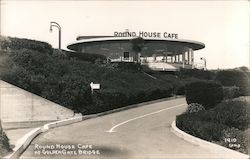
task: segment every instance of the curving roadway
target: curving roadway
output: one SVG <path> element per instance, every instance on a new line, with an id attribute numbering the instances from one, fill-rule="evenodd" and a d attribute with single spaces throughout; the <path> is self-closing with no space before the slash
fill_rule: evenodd
<path id="1" fill-rule="evenodd" d="M 201 158 L 218 158 L 218 154 L 201 147 L 182 140 L 170 131 L 170 126 L 175 117 L 186 109 L 187 104 L 186 103 L 185 98 L 178 98 L 176 99 L 150 104 L 135 108 L 107 115 L 87 120 L 77 123 L 52 129 L 40 135 L 36 138 L 22 155 L 20 158 L 24 159 L 37 158 L 100 158 L 131 159 L 150 159 L 167 158 L 171 159 L 176 158 Z"/>

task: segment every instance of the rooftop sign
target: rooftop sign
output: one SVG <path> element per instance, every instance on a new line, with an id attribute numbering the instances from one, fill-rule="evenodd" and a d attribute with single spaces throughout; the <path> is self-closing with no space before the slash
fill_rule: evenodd
<path id="1" fill-rule="evenodd" d="M 163 38 L 174 39 L 178 39 L 178 34 L 176 33 L 160 32 L 147 32 L 143 31 L 135 32 L 131 32 L 127 30 L 123 31 L 125 32 L 114 32 L 114 36 L 117 37 L 134 37 L 149 38 Z"/>

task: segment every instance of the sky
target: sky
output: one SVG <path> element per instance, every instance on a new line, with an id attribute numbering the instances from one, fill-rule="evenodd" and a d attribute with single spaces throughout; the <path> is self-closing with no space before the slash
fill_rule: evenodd
<path id="1" fill-rule="evenodd" d="M 206 46 L 204 49 L 194 52 L 195 60 L 196 63 L 203 63 L 200 59 L 202 57 L 206 59 L 208 69 L 216 69 L 233 68 L 243 66 L 249 67 L 249 55 L 250 51 L 249 30 L 250 3 L 246 0 L 236 1 L 179 1 L 142 1 L 88 1 L 44 0 L 46 1 L 38 0 L 0 0 L 1 17 L 0 21 L 1 25 L 0 31 L 1 35 L 14 37 L 25 38 L 43 41 L 50 43 L 54 48 L 58 48 L 58 31 L 55 27 L 51 33 L 49 29 L 51 20 L 59 23 L 62 29 L 62 48 L 65 49 L 68 44 L 74 42 L 77 36 L 84 35 L 114 35 L 115 31 L 123 32 L 126 29 L 136 32 L 140 31 L 153 32 L 162 32 L 177 33 L 179 39 L 193 40 L 203 42 Z"/>

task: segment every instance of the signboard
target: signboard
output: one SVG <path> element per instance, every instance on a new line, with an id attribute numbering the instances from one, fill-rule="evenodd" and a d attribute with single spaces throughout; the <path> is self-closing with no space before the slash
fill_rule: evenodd
<path id="1" fill-rule="evenodd" d="M 96 89 L 100 89 L 100 84 L 95 84 L 92 82 L 91 81 L 90 86 L 92 90 Z"/>
<path id="2" fill-rule="evenodd" d="M 100 89 L 100 84 L 94 84 L 92 81 L 90 84 L 91 90 L 92 95 L 93 94 L 93 90 L 98 89 Z"/>
<path id="3" fill-rule="evenodd" d="M 135 32 L 131 32 L 127 30 L 123 32 L 121 32 L 115 31 L 114 34 L 115 37 L 134 37 L 149 38 L 161 38 L 174 39 L 178 39 L 178 35 L 177 33 L 161 32 L 149 32 L 143 31 Z"/>

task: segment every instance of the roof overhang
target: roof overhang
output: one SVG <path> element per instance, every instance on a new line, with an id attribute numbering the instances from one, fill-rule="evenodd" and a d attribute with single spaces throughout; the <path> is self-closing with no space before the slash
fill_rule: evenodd
<path id="1" fill-rule="evenodd" d="M 91 38 L 78 40 L 70 44 L 66 47 L 71 50 L 77 51 L 77 48 L 81 45 L 85 43 L 99 42 L 110 41 L 129 41 L 135 38 L 136 37 L 108 37 L 110 36 L 104 37 L 106 36 L 102 37 L 98 36 L 100 37 L 93 37 Z M 163 41 L 170 44 L 180 45 L 186 47 L 192 48 L 193 50 L 197 50 L 205 48 L 205 44 L 201 42 L 189 40 L 179 39 L 171 39 L 153 38 L 142 38 L 146 41 Z"/>

